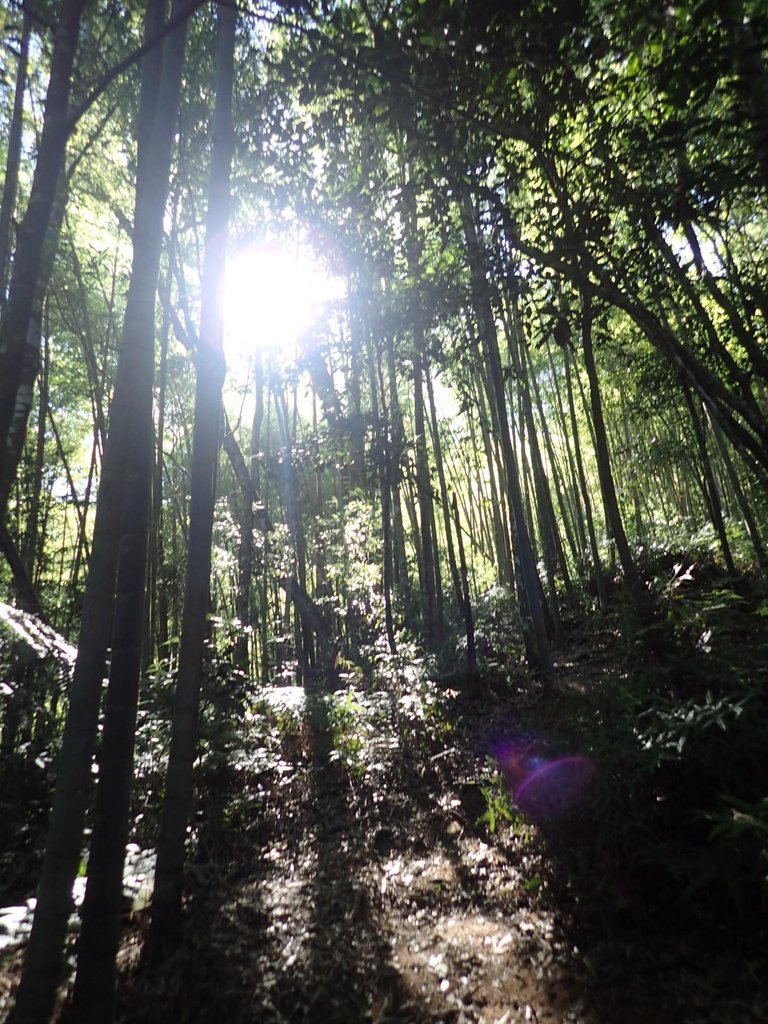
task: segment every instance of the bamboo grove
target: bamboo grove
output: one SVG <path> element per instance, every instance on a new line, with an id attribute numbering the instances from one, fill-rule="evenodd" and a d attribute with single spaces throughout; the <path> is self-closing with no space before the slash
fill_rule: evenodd
<path id="1" fill-rule="evenodd" d="M 86 818 L 94 824 L 75 998 L 82 1020 L 109 1020 L 136 717 L 143 680 L 162 676 L 177 693 L 160 835 L 154 930 L 158 956 L 177 941 L 200 700 L 214 662 L 250 678 L 318 684 L 338 669 L 395 655 L 405 638 L 415 638 L 443 666 L 473 668 L 481 638 L 476 611 L 500 594 L 509 597 L 520 653 L 547 688 L 557 687 L 554 651 L 567 620 L 621 603 L 635 630 L 652 621 L 646 570 L 655 552 L 707 545 L 728 570 L 766 566 L 768 81 L 765 9 L 745 0 L 684 0 L 678 5 L 579 0 L 498 5 L 480 0 L 297 0 L 254 5 L 66 0 L 19 5 L 2 5 L 0 280 L 0 577 L 8 600 L 41 617 L 79 646 L 72 684 L 20 674 L 0 705 L 3 751 L 32 755 L 56 737 L 61 753 L 38 910 L 15 1020 L 42 1020 L 49 1011 L 63 940 Z M 343 288 L 292 346 L 274 347 L 259 303 L 252 308 L 253 348 L 224 374 L 224 254 L 281 241 L 310 250 Z M 98 734 L 99 795 L 90 790 Z"/>

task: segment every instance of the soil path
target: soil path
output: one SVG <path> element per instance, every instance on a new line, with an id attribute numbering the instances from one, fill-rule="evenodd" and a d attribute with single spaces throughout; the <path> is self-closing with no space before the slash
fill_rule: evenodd
<path id="1" fill-rule="evenodd" d="M 192 891 L 184 946 L 159 972 L 141 965 L 145 917 L 139 911 L 128 921 L 121 956 L 119 1021 L 123 1024 L 424 1024 L 662 1024 L 746 1024 L 768 1020 L 764 952 L 724 923 L 721 929 L 682 918 L 653 891 L 632 890 L 609 862 L 583 865 L 577 879 L 570 871 L 589 826 L 589 804 L 560 828 L 537 827 L 515 813 L 505 784 L 487 754 L 498 750 L 498 739 L 534 747 L 540 741 L 535 702 L 522 686 L 516 696 L 476 698 L 416 679 L 392 692 L 350 687 L 335 694 L 309 694 L 291 687 L 265 691 L 240 724 L 222 757 L 205 761 L 200 773 L 200 812 L 190 873 Z M 20 950 L 0 965 L 5 1008 L 19 967 Z"/>
<path id="2" fill-rule="evenodd" d="M 187 944 L 160 975 L 130 969 L 131 943 L 125 947 L 126 973 L 120 1017 L 124 1024 L 216 1021 L 288 1024 L 372 1022 L 376 1024 L 461 1024 L 709 1022 L 768 1021 L 768 1001 L 755 976 L 754 957 L 664 913 L 611 893 L 611 882 L 596 880 L 602 905 L 589 905 L 589 894 L 573 892 L 557 861 L 556 847 L 538 830 L 520 821 L 490 820 L 489 809 L 503 810 L 502 793 L 485 757 L 490 737 L 519 728 L 527 709 L 517 700 L 468 701 L 460 694 L 421 690 L 420 694 L 339 694 L 332 698 L 312 697 L 304 705 L 257 715 L 258 749 L 265 750 L 264 721 L 271 722 L 272 760 L 248 761 L 223 781 L 219 807 L 200 834 L 197 892 L 191 906 Z"/>

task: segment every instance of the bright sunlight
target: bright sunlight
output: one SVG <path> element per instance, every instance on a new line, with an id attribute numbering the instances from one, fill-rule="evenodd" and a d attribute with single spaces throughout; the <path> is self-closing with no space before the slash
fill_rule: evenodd
<path id="1" fill-rule="evenodd" d="M 224 294 L 225 348 L 228 365 L 232 367 L 247 361 L 256 349 L 273 352 L 291 352 L 303 334 L 322 318 L 330 305 L 346 293 L 342 278 L 330 276 L 306 248 L 277 243 L 261 243 L 241 248 L 228 262 Z"/>

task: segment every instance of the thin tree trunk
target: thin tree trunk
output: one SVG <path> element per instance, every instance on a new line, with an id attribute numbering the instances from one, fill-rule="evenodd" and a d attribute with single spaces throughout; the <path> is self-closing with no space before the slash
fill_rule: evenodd
<path id="1" fill-rule="evenodd" d="M 202 294 L 200 345 L 197 354 L 197 368 L 188 552 L 178 680 L 175 697 L 169 761 L 158 846 L 152 921 L 153 946 L 166 953 L 180 940 L 185 840 L 193 799 L 193 766 L 197 751 L 197 735 L 209 596 L 214 495 L 221 417 L 221 393 L 225 374 L 222 312 L 220 306 L 230 206 L 230 180 L 233 139 L 231 114 L 235 33 L 237 14 L 234 8 L 223 5 L 217 8 L 216 90 Z"/>
<path id="2" fill-rule="evenodd" d="M 453 532 L 446 480 L 435 400 L 433 383 L 428 367 L 425 367 L 425 376 L 429 406 L 432 446 L 438 477 L 449 567 L 457 610 L 462 609 L 462 592 L 453 539 Z"/>
<path id="3" fill-rule="evenodd" d="M 153 645 L 158 660 L 168 656 L 169 620 L 168 588 L 165 576 L 166 567 L 163 495 L 165 482 L 165 457 L 164 453 L 168 351 L 170 335 L 170 317 L 169 313 L 171 277 L 167 271 L 162 289 L 166 292 L 165 300 L 162 304 L 163 314 L 161 329 L 158 374 L 157 423 L 155 441 L 155 460 L 152 511 L 153 515 L 152 536 L 152 553 L 150 561 L 150 588 L 151 612 L 149 642 Z"/>
<path id="4" fill-rule="evenodd" d="M 562 524 L 568 546 L 574 563 L 578 564 L 580 558 L 574 535 L 570 515 L 563 496 L 562 470 L 560 468 L 543 408 L 539 386 L 529 350 L 526 348 L 523 354 L 526 360 L 528 377 L 532 390 L 538 417 L 539 428 L 541 429 L 548 461 L 552 472 L 552 484 L 556 496 Z"/>
<path id="5" fill-rule="evenodd" d="M 37 431 L 31 493 L 28 498 L 23 545 L 21 553 L 28 579 L 34 580 L 36 573 L 36 562 L 39 548 L 40 526 L 40 509 L 43 471 L 45 458 L 45 445 L 50 373 L 50 346 L 48 330 L 44 332 L 42 370 L 39 383 L 39 391 Z"/>
<path id="6" fill-rule="evenodd" d="M 385 627 L 389 649 L 393 655 L 397 650 L 395 634 L 392 596 L 394 576 L 392 541 L 392 515 L 391 490 L 388 478 L 386 452 L 387 443 L 379 399 L 379 383 L 374 352 L 374 342 L 369 336 L 367 348 L 371 401 L 374 431 L 374 451 L 377 470 L 381 508 L 382 546 L 382 586 L 385 610 Z"/>
<path id="7" fill-rule="evenodd" d="M 504 586 L 512 587 L 514 576 L 513 559 L 505 512 L 505 506 L 501 496 L 504 484 L 495 454 L 495 447 L 491 436 L 486 407 L 487 397 L 477 381 L 477 404 L 481 434 L 488 471 L 491 505 L 490 509 L 493 531 L 497 570 L 499 583 Z"/>
<path id="8" fill-rule="evenodd" d="M 573 521 L 580 550 L 579 561 L 583 563 L 588 544 L 580 495 L 582 491 L 577 476 L 574 456 L 569 442 L 570 434 L 566 421 L 561 389 L 559 383 L 559 374 L 553 356 L 549 337 L 546 343 L 548 361 L 552 378 L 557 416 L 564 448 L 566 464 L 568 468 L 570 500 Z"/>
<path id="9" fill-rule="evenodd" d="M 597 465 L 607 524 L 617 549 L 625 580 L 636 601 L 638 609 L 643 615 L 645 611 L 646 597 L 633 560 L 622 522 L 612 472 L 598 378 L 594 360 L 592 331 L 593 319 L 591 300 L 587 292 L 582 291 L 581 327 L 582 347 L 590 391 L 590 399 L 595 437 Z"/>
<path id="10" fill-rule="evenodd" d="M 424 613 L 426 639 L 429 647 L 438 648 L 442 640 L 442 624 L 439 613 L 433 536 L 434 524 L 434 512 L 426 440 L 426 429 L 423 387 L 423 350 L 424 346 L 423 329 L 419 313 L 416 313 L 412 326 L 414 333 L 413 376 L 414 410 L 414 435 L 416 486 L 419 510 L 420 548 L 422 553 Z"/>
<path id="11" fill-rule="evenodd" d="M 394 581 L 396 593 L 402 602 L 406 625 L 413 626 L 412 591 L 408 568 L 401 500 L 402 464 L 405 442 L 403 419 L 398 396 L 396 367 L 393 335 L 387 332 L 385 345 L 387 360 L 387 377 L 389 389 L 389 421 L 391 428 L 391 443 L 386 447 L 387 475 L 392 496 L 393 552 Z"/>
<path id="12" fill-rule="evenodd" d="M 524 639 L 529 663 L 538 670 L 547 689 L 553 684 L 554 670 L 544 607 L 541 598 L 541 589 L 526 522 L 507 409 L 503 373 L 495 324 L 492 312 L 486 275 L 486 263 L 478 234 L 471 202 L 466 193 L 462 193 L 459 202 L 467 249 L 473 297 L 480 324 L 480 332 L 488 365 L 492 398 L 498 423 L 514 537 L 515 561 L 518 568 L 518 597 Z"/>
<path id="13" fill-rule="evenodd" d="M 134 261 L 125 313 L 108 442 L 105 451 L 94 528 L 93 548 L 79 635 L 78 653 L 61 750 L 44 863 L 33 924 L 12 1019 L 15 1024 L 42 1024 L 50 1018 L 59 979 L 64 939 L 72 904 L 72 885 L 80 863 L 84 817 L 91 786 L 91 763 L 96 736 L 105 660 L 112 629 L 118 548 L 125 494 L 125 471 L 140 422 L 151 422 L 154 310 L 170 156 L 184 39 L 183 28 L 169 37 L 165 48 L 175 54 L 176 91 L 170 66 L 162 90 L 158 89 L 163 54 L 151 51 L 144 60 L 139 128 L 139 174 L 135 212 Z M 146 32 L 149 37 L 162 20 L 162 2 L 155 0 L 147 9 Z M 116 867 L 121 877 L 124 850 L 120 850 Z M 119 923 L 120 876 L 118 880 L 117 919 Z"/>
<path id="14" fill-rule="evenodd" d="M 46 408 L 47 418 L 54 436 L 58 458 L 63 468 L 67 483 L 78 522 L 78 529 L 81 536 L 86 558 L 90 558 L 86 527 L 85 513 L 76 489 L 69 465 L 69 461 L 62 442 L 59 430 L 50 405 Z"/>
<path id="15" fill-rule="evenodd" d="M 287 524 L 294 547 L 294 571 L 300 587 L 306 592 L 306 538 L 302 519 L 299 508 L 299 481 L 293 450 L 295 435 L 291 428 L 285 397 L 275 385 L 275 411 L 281 436 L 280 469 L 281 486 Z M 295 615 L 295 648 L 301 678 L 298 683 L 305 681 L 312 657 L 312 628 L 300 605 L 294 601 Z"/>
<path id="16" fill-rule="evenodd" d="M 474 671 L 477 663 L 474 623 L 466 559 L 456 498 L 454 494 L 452 506 L 459 554 L 462 590 L 461 610 L 464 617 L 467 642 L 467 664 L 470 671 Z"/>
<path id="17" fill-rule="evenodd" d="M 350 490 L 362 489 L 365 482 L 365 421 L 362 411 L 360 354 L 363 347 L 363 325 L 360 319 L 361 312 L 357 307 L 358 303 L 352 303 L 350 318 L 349 371 L 347 377 L 347 392 L 349 407 L 348 417 L 349 447 Z"/>
<path id="18" fill-rule="evenodd" d="M 22 12 L 22 22 L 15 84 L 14 103 L 8 135 L 5 177 L 0 208 L 0 314 L 5 306 L 7 274 L 11 250 L 11 226 L 16 206 L 22 141 L 24 96 L 26 91 L 29 48 L 31 32 L 31 16 L 26 6 Z"/>
<path id="19" fill-rule="evenodd" d="M 549 482 L 544 467 L 534 416 L 527 362 L 525 357 L 527 348 L 517 310 L 512 306 L 507 337 L 510 357 L 516 370 L 522 415 L 521 420 L 525 423 L 532 464 L 537 518 L 551 595 L 552 612 L 556 628 L 560 626 L 559 605 L 555 579 L 558 571 L 563 581 L 566 594 L 570 597 L 572 593 L 571 581 L 554 510 Z"/>
<path id="20" fill-rule="evenodd" d="M 706 439 L 699 415 L 689 389 L 684 386 L 683 393 L 689 413 L 699 453 L 703 477 L 702 489 L 705 496 L 710 518 L 716 533 L 727 569 L 730 574 L 735 575 L 736 571 L 724 522 L 721 499 L 706 443 Z"/>
<path id="21" fill-rule="evenodd" d="M 484 477 L 476 467 L 476 483 L 479 499 L 478 507 L 476 511 L 471 501 L 466 502 L 469 509 L 465 509 L 474 539 L 474 546 L 483 552 L 490 561 L 496 561 L 497 575 L 501 572 L 500 549 L 497 538 L 501 535 L 500 519 L 498 502 L 488 495 L 495 489 L 495 481 L 491 463 L 489 441 L 487 437 L 487 431 L 482 428 L 484 412 L 480 406 L 481 437 L 485 462 L 488 467 L 488 489 L 486 490 Z M 471 450 L 477 454 L 478 446 L 475 417 L 470 415 L 468 421 Z M 463 471 L 459 471 L 458 479 L 463 478 Z M 499 520 L 498 535 L 495 527 Z M 473 529 L 476 520 L 478 529 Z"/>
<path id="22" fill-rule="evenodd" d="M 634 511 L 636 536 L 639 542 L 643 543 L 644 531 L 639 496 L 637 466 L 638 460 L 636 454 L 633 450 L 629 421 L 624 393 L 624 389 L 620 387 L 621 414 L 623 430 L 623 439 L 626 456 L 625 462 L 629 479 L 629 486 Z"/>
<path id="23" fill-rule="evenodd" d="M 224 423 L 223 446 L 231 465 L 240 489 L 242 508 L 240 516 L 240 538 L 238 548 L 238 578 L 235 599 L 235 613 L 241 625 L 235 645 L 234 658 L 235 667 L 247 673 L 249 668 L 249 648 L 247 627 L 251 626 L 251 592 L 254 555 L 253 534 L 255 523 L 254 509 L 256 502 L 256 492 L 251 475 L 242 452 L 228 422 Z"/>
<path id="24" fill-rule="evenodd" d="M 575 460 L 582 497 L 594 574 L 599 606 L 602 611 L 606 611 L 608 602 L 603 572 L 593 516 L 591 498 L 584 468 L 571 378 L 570 353 L 567 343 L 563 349 L 567 395 Z"/>
<path id="25" fill-rule="evenodd" d="M 63 169 L 69 129 L 67 118 L 73 66 L 79 36 L 80 18 L 88 0 L 63 0 L 57 19 L 42 133 L 27 211 L 19 228 L 7 304 L 0 329 L 0 521 L 5 519 L 9 496 L 23 448 L 32 388 L 38 372 L 40 328 L 34 321 L 35 300 L 38 294 L 38 276 L 58 184 Z"/>
<path id="26" fill-rule="evenodd" d="M 756 520 L 749 502 L 741 484 L 735 466 L 728 450 L 726 442 L 719 428 L 712 418 L 708 410 L 704 406 L 704 412 L 717 445 L 728 477 L 734 492 L 738 506 L 757 559 L 758 565 L 764 570 L 768 565 L 768 559 Z"/>
<path id="27" fill-rule="evenodd" d="M 257 494 L 261 496 L 261 513 L 265 527 L 262 550 L 258 564 L 261 574 L 262 581 L 259 589 L 260 603 L 258 614 L 260 660 L 259 664 L 262 680 L 266 683 L 269 677 L 268 632 L 269 615 L 268 596 L 268 579 L 267 566 L 269 551 L 269 535 L 266 528 L 269 518 L 269 512 L 267 502 L 267 489 L 262 476 L 260 463 L 261 453 L 261 430 L 265 414 L 264 403 L 264 377 L 261 356 L 256 352 L 254 373 L 255 406 L 251 432 L 250 453 L 250 475 Z M 267 425 L 267 441 L 270 433 Z"/>

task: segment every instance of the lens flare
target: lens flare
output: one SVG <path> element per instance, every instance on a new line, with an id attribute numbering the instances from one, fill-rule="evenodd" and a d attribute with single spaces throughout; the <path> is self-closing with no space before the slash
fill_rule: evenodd
<path id="1" fill-rule="evenodd" d="M 539 755 L 531 742 L 507 743 L 496 752 L 496 759 L 501 773 L 520 812 L 536 824 L 553 823 L 564 819 L 583 803 L 590 791 L 596 777 L 596 768 L 591 759 L 585 756 L 575 755 L 549 758 Z"/>

